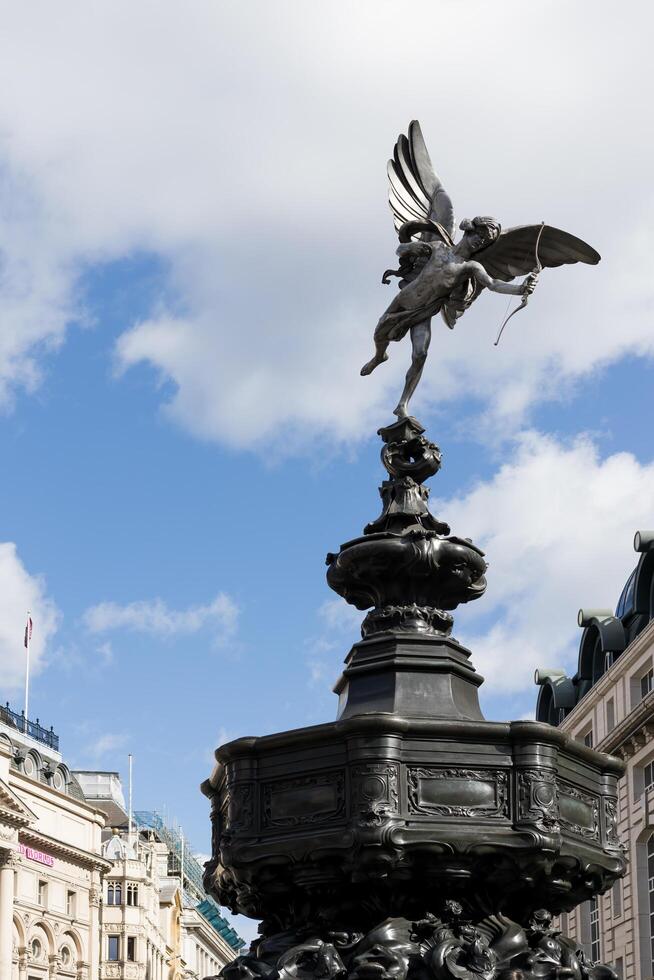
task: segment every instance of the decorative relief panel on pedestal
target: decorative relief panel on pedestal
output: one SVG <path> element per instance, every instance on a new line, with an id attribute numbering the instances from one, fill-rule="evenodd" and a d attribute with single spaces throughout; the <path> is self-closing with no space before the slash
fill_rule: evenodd
<path id="1" fill-rule="evenodd" d="M 599 841 L 600 837 L 599 812 L 599 798 L 583 791 L 566 782 L 559 781 L 559 800 L 560 820 L 563 828 L 572 834 L 585 838 Z"/>
<path id="2" fill-rule="evenodd" d="M 229 790 L 227 807 L 226 811 L 228 832 L 251 829 L 253 821 L 253 804 L 254 800 L 252 784 L 247 783 L 233 785 Z"/>
<path id="3" fill-rule="evenodd" d="M 263 826 L 280 828 L 331 822 L 342 816 L 345 810 L 345 783 L 343 770 L 328 772 L 265 783 L 263 787 Z"/>
<path id="4" fill-rule="evenodd" d="M 428 768 L 416 767 L 408 769 L 408 792 L 410 812 L 428 815 L 495 818 L 505 818 L 509 816 L 508 774 L 503 770 L 493 769 L 476 770 L 457 768 Z"/>
<path id="5" fill-rule="evenodd" d="M 610 846 L 620 847 L 624 846 L 620 840 L 618 832 L 618 799 L 614 797 L 604 798 L 604 816 L 605 836 L 606 844 Z"/>
<path id="6" fill-rule="evenodd" d="M 559 810 L 556 777 L 554 770 L 540 768 L 535 768 L 518 772 L 518 821 L 536 824 L 539 828 L 551 831 L 558 828 Z"/>
<path id="7" fill-rule="evenodd" d="M 392 815 L 399 813 L 399 794 L 398 789 L 399 781 L 398 766 L 391 763 L 369 763 L 355 766 L 351 771 L 352 805 L 353 814 L 360 826 L 375 826 L 381 824 Z"/>

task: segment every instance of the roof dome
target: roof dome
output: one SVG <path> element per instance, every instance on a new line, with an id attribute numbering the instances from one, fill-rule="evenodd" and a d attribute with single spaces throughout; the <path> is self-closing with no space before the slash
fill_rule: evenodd
<path id="1" fill-rule="evenodd" d="M 109 860 L 113 860 L 136 859 L 136 854 L 133 845 L 121 837 L 115 832 L 112 837 L 103 844 L 103 856 Z"/>

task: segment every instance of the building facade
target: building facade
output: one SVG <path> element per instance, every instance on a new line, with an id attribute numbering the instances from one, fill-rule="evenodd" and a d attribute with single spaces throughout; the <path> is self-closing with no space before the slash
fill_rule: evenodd
<path id="1" fill-rule="evenodd" d="M 186 902 L 181 915 L 182 947 L 186 980 L 202 980 L 202 978 L 217 976 L 225 963 L 235 957 L 237 951 L 234 947 L 233 931 L 217 911 L 214 903 L 205 900 L 195 907 Z"/>
<path id="2" fill-rule="evenodd" d="M 122 787 L 118 772 L 78 771 L 75 777 L 85 796 L 105 814 L 107 826 L 103 834 L 102 853 L 110 866 L 104 877 L 102 903 L 99 977 L 103 980 L 169 980 L 167 944 L 161 925 L 159 877 L 162 859 L 153 845 L 139 846 L 135 835 L 126 833 L 128 819 Z"/>
<path id="3" fill-rule="evenodd" d="M 101 852 L 111 866 L 104 879 L 101 937 L 100 980 L 198 980 L 217 973 L 235 957 L 243 942 L 225 920 L 215 902 L 206 896 L 202 883 L 202 870 L 178 831 L 171 828 L 155 813 L 140 811 L 135 814 L 131 829 L 119 775 L 114 772 L 78 771 L 75 776 L 87 799 L 106 814 L 107 826 Z"/>
<path id="4" fill-rule="evenodd" d="M 201 980 L 232 960 L 243 943 L 202 889 L 202 872 L 193 855 L 181 853 L 179 836 L 154 815 L 145 815 L 131 834 L 118 773 L 71 773 L 61 757 L 56 733 L 11 711 L 8 704 L 0 710 L 0 980 Z"/>
<path id="5" fill-rule="evenodd" d="M 101 980 L 164 980 L 175 980 L 169 968 L 169 949 L 161 922 L 159 881 L 156 865 L 156 856 L 151 849 L 137 848 L 134 841 L 114 833 L 103 848 L 103 854 L 112 864 L 111 870 L 105 877 L 102 922 L 100 976 Z"/>
<path id="6" fill-rule="evenodd" d="M 53 980 L 58 976 L 71 980 L 87 980 L 98 976 L 101 891 L 101 874 L 111 867 L 100 855 L 104 815 L 85 801 L 59 753 L 57 737 L 34 722 L 27 725 L 7 707 L 0 710 L 0 980 Z"/>
<path id="7" fill-rule="evenodd" d="M 184 980 L 200 980 L 204 977 L 217 975 L 226 963 L 232 960 L 245 943 L 223 916 L 218 905 L 204 890 L 202 867 L 178 829 L 168 826 L 155 811 L 136 811 L 135 822 L 142 840 L 153 840 L 166 847 L 167 853 L 167 878 L 180 883 L 179 941 L 180 973 Z"/>
<path id="8" fill-rule="evenodd" d="M 637 532 L 634 546 L 640 557 L 614 610 L 592 609 L 579 611 L 579 624 L 582 628 L 577 674 L 568 678 L 562 670 L 538 669 L 535 682 L 540 685 L 536 718 L 557 726 L 588 746 L 619 756 L 626 764 L 625 774 L 619 783 L 616 818 L 620 838 L 625 844 L 629 861 L 626 876 L 607 893 L 562 916 L 561 929 L 584 947 L 589 958 L 611 964 L 622 980 L 650 980 L 654 975 L 654 532 Z"/>

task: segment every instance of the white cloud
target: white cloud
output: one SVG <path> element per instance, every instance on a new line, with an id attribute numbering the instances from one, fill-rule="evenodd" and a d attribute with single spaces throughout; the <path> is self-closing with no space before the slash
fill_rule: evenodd
<path id="1" fill-rule="evenodd" d="M 105 642 L 98 644 L 96 648 L 96 652 L 100 658 L 102 664 L 107 667 L 113 664 L 114 660 L 114 653 L 112 645 L 110 641 L 105 641 Z"/>
<path id="2" fill-rule="evenodd" d="M 61 616 L 52 598 L 47 595 L 45 580 L 40 576 L 30 574 L 18 556 L 16 545 L 11 542 L 1 542 L 0 547 L 0 683 L 6 690 L 21 689 L 25 678 L 25 659 L 24 634 L 27 610 L 31 612 L 33 627 L 30 649 L 30 675 L 35 677 L 44 667 L 49 643 L 57 630 Z"/>
<path id="3" fill-rule="evenodd" d="M 347 633 L 358 639 L 362 620 L 366 614 L 347 603 L 344 599 L 338 598 L 327 600 L 320 606 L 318 612 L 319 616 L 329 630 L 339 633 Z"/>
<path id="4" fill-rule="evenodd" d="M 432 510 L 450 523 L 454 533 L 471 538 L 486 551 L 489 563 L 487 595 L 455 613 L 455 633 L 472 651 L 474 663 L 486 679 L 487 688 L 506 693 L 530 688 L 535 666 L 563 666 L 574 672 L 580 636 L 576 623 L 577 610 L 582 606 L 614 608 L 628 575 L 638 559 L 631 546 L 635 529 L 652 527 L 654 519 L 654 462 L 642 466 L 631 454 L 619 453 L 603 459 L 590 439 L 580 438 L 567 446 L 535 432 L 521 434 L 515 456 L 488 481 L 480 483 L 460 498 L 432 501 Z"/>
<path id="5" fill-rule="evenodd" d="M 207 605 L 196 605 L 180 610 L 172 609 L 161 599 L 135 601 L 124 605 L 113 602 L 102 602 L 87 609 L 83 616 L 86 627 L 94 634 L 100 634 L 115 630 L 126 630 L 168 638 L 176 636 L 196 634 L 202 630 L 207 632 L 215 644 L 225 640 L 235 632 L 239 611 L 232 599 L 224 593 L 220 593 Z"/>
<path id="6" fill-rule="evenodd" d="M 650 4 L 640 0 L 637 15 L 616 25 L 614 6 L 601 0 L 588 9 L 558 0 L 539 6 L 506 0 L 501 20 L 492 4 L 415 1 L 410 11 L 390 0 L 333 3 L 329 14 L 297 0 L 252 3 L 195 1 L 192 16 L 174 3 L 134 5 L 126 0 L 89 4 L 74 0 L 64 6 L 38 3 L 38 30 L 34 30 L 34 5 L 14 4 L 4 19 L 0 53 L 0 243 L 4 262 L 0 290 L 0 399 L 7 401 L 15 385 L 38 385 L 44 349 L 60 344 L 71 318 L 87 318 L 75 289 L 82 269 L 145 249 L 164 260 L 169 272 L 159 304 L 139 323 L 127 324 L 115 350 L 119 368 L 145 363 L 174 385 L 164 396 L 169 417 L 197 436 L 254 448 L 267 438 L 290 453 L 320 438 L 336 440 L 368 431 L 394 403 L 408 357 L 406 342 L 372 378 L 358 379 L 375 322 L 394 292 L 379 285 L 380 272 L 392 263 L 395 243 L 386 206 L 384 165 L 396 134 L 413 115 L 420 118 L 435 160 L 460 214 L 496 213 L 506 225 L 546 219 L 590 240 L 604 255 L 601 267 L 548 271 L 527 311 L 513 321 L 499 350 L 491 345 L 505 305 L 499 297 L 483 297 L 452 334 L 439 326 L 424 383 L 423 400 L 442 401 L 462 391 L 479 396 L 508 427 L 536 401 L 557 394 L 563 384 L 627 353 L 653 354 L 648 235 L 652 213 L 652 138 L 634 93 L 648 89 Z M 416 26 L 439 40 L 429 56 L 398 63 L 397 51 L 414 50 Z"/>
<path id="7" fill-rule="evenodd" d="M 323 686 L 326 680 L 333 682 L 338 665 L 338 658 L 336 654 L 340 652 L 342 658 L 348 650 L 348 642 L 352 644 L 360 639 L 360 625 L 365 614 L 348 605 L 343 599 L 338 598 L 324 601 L 318 609 L 318 618 L 320 622 L 320 631 L 306 641 L 308 656 L 305 662 L 308 673 L 308 685 L 312 687 Z"/>
<path id="8" fill-rule="evenodd" d="M 329 667 L 327 663 L 315 659 L 311 659 L 307 663 L 309 671 L 309 678 L 308 683 L 310 687 L 322 685 L 329 674 Z"/>
<path id="9" fill-rule="evenodd" d="M 98 760 L 104 756 L 123 749 L 126 745 L 128 741 L 128 735 L 121 733 L 106 733 L 94 739 L 95 741 L 86 746 L 86 754 L 94 760 Z"/>

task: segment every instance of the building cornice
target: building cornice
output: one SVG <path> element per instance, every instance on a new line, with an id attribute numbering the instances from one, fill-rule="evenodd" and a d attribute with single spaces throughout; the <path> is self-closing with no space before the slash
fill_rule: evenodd
<path id="1" fill-rule="evenodd" d="M 211 947 L 218 950 L 222 956 L 232 957 L 235 951 L 218 931 L 195 909 L 191 909 L 185 908 L 183 914 L 182 921 L 183 927 L 188 934 L 197 934 L 204 942 L 207 947 Z"/>
<path id="2" fill-rule="evenodd" d="M 104 813 L 85 801 L 80 800 L 45 783 L 27 775 L 15 769 L 10 769 L 10 781 L 21 791 L 37 797 L 42 794 L 45 798 L 49 799 L 59 807 L 78 816 L 83 815 L 87 820 L 92 813 L 93 822 L 103 830 L 106 824 L 106 819 Z"/>
<path id="3" fill-rule="evenodd" d="M 632 756 L 650 740 L 654 734 L 654 691 L 645 697 L 619 725 L 614 728 L 597 746 L 598 750 L 611 754 L 616 755 L 625 760 Z"/>
<path id="4" fill-rule="evenodd" d="M 28 842 L 47 852 L 70 860 L 88 868 L 105 873 L 111 869 L 112 863 L 97 854 L 65 844 L 47 835 L 30 828 L 20 829 L 19 836 L 20 842 Z"/>

